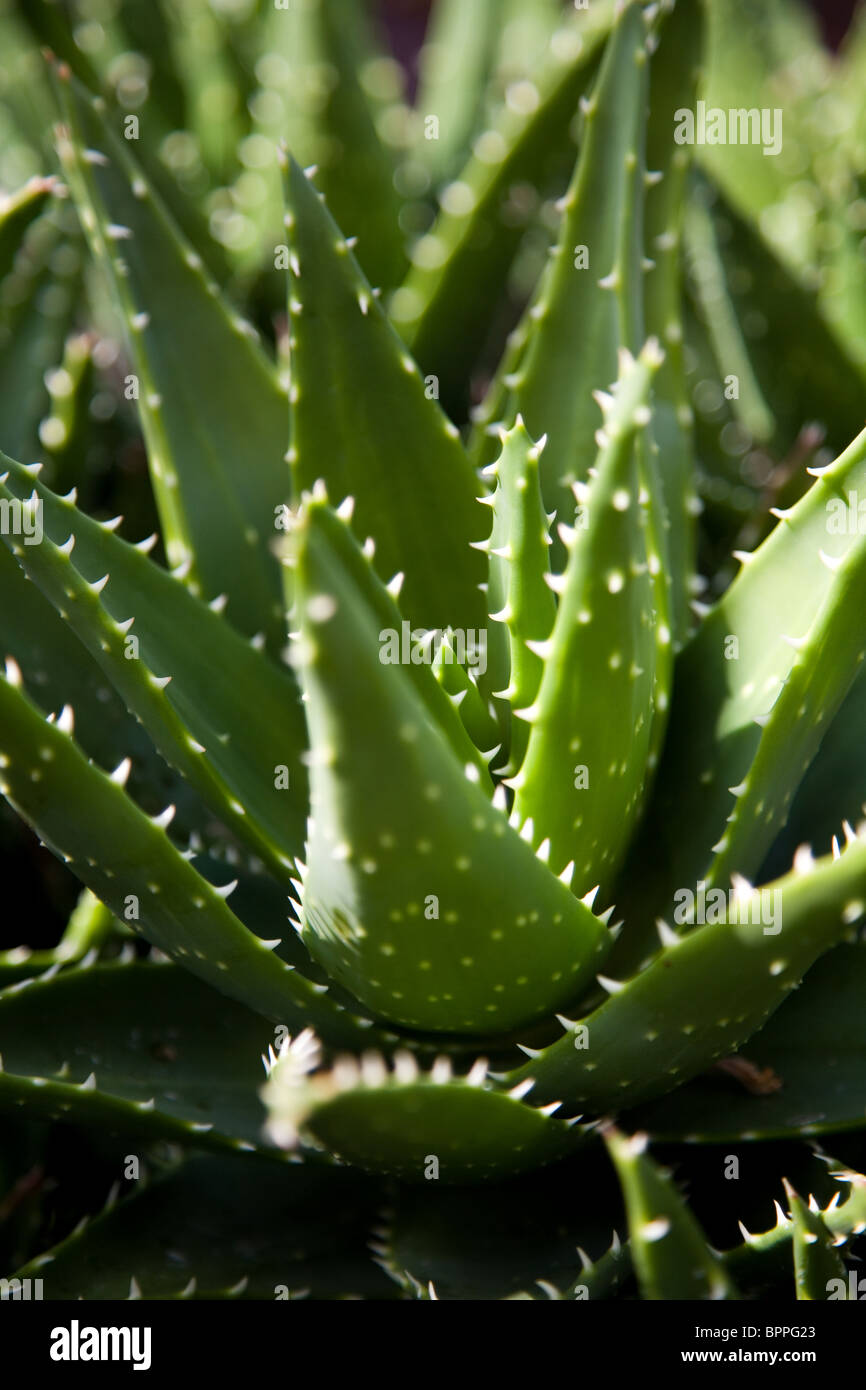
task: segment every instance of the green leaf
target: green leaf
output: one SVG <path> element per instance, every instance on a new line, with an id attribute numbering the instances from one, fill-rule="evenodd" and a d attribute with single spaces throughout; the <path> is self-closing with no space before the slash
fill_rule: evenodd
<path id="1" fill-rule="evenodd" d="M 62 73 L 58 84 L 67 126 L 60 133 L 60 156 L 92 250 L 115 294 L 127 331 L 136 381 L 125 386 L 139 392 L 138 403 L 170 563 L 185 567 L 185 581 L 192 590 L 210 600 L 225 591 L 228 595 L 227 616 L 248 638 L 265 631 L 269 648 L 278 653 L 283 641 L 278 567 L 270 549 L 276 516 L 291 491 L 284 459 L 287 437 L 286 402 L 272 366 L 249 336 L 249 325 L 230 312 L 200 268 L 198 257 L 186 246 L 139 171 L 122 136 L 123 117 Z"/>
<path id="2" fill-rule="evenodd" d="M 623 1189 L 628 1217 L 631 1254 L 644 1298 L 652 1300 L 712 1300 L 736 1298 L 737 1294 L 723 1263 L 711 1247 L 666 1172 L 658 1167 L 646 1153 L 646 1135 L 637 1134 L 628 1139 L 611 1126 L 604 1133 L 609 1154 L 616 1167 Z"/>
<path id="3" fill-rule="evenodd" d="M 765 1276 L 782 1273 L 790 1277 L 793 1224 L 776 1203 L 777 1219 L 772 1229 L 754 1234 L 743 1229 L 744 1244 L 724 1254 L 725 1266 L 740 1283 L 747 1277 Z M 866 1230 L 866 1177 L 839 1164 L 831 1175 L 838 1189 L 827 1206 L 818 1209 L 822 1222 L 841 1246 Z M 840 1194 L 846 1187 L 850 1190 L 845 1200 L 840 1202 Z"/>
<path id="4" fill-rule="evenodd" d="M 531 1077 L 536 1084 L 532 1095 L 543 1100 L 566 1097 L 569 1108 L 602 1113 L 613 1107 L 618 1111 L 676 1088 L 718 1059 L 738 1050 L 780 1005 L 819 956 L 852 933 L 854 924 L 866 911 L 866 839 L 848 845 L 838 861 L 800 858 L 792 874 L 760 889 L 731 894 L 721 912 L 723 916 L 679 938 L 661 923 L 662 949 L 648 966 L 625 982 L 601 979 L 611 997 L 579 1022 L 563 1021 L 565 1036 L 539 1053 L 532 1052 L 530 1063 L 503 1078 L 511 1086 Z"/>
<path id="5" fill-rule="evenodd" d="M 832 567 L 834 573 L 831 589 L 803 638 L 796 638 L 795 658 L 765 724 L 756 753 L 743 783 L 737 788 L 736 801 L 707 877 L 708 885 L 725 884 L 737 873 L 752 873 L 758 867 L 801 777 L 818 751 L 824 726 L 833 718 L 866 659 L 866 641 L 851 615 L 862 612 L 866 597 L 866 541 L 859 539 Z"/>
<path id="6" fill-rule="evenodd" d="M 825 1224 L 819 1212 L 811 1210 L 790 1185 L 785 1183 L 793 1226 L 792 1237 L 797 1301 L 827 1301 L 832 1287 L 837 1290 L 840 1284 L 847 1294 L 848 1279 L 845 1265 L 836 1251 L 834 1237 Z"/>
<path id="7" fill-rule="evenodd" d="M 376 570 L 386 582 L 398 571 L 406 575 L 400 604 L 411 623 L 479 630 L 485 626 L 484 606 L 477 586 L 486 578 L 483 557 L 470 546 L 489 532 L 490 521 L 476 497 L 475 479 L 455 429 L 427 395 L 419 373 L 376 302 L 343 237 L 300 168 L 290 160 L 287 177 L 288 227 L 292 273 L 290 282 L 292 443 L 290 454 L 296 489 L 310 488 L 321 476 L 335 502 L 353 496 L 357 532 L 376 541 Z"/>
<path id="8" fill-rule="evenodd" d="M 248 115 L 238 99 L 237 83 L 228 41 L 227 24 L 230 14 L 211 5 L 205 0 L 185 0 L 181 13 L 169 11 L 172 21 L 164 26 L 168 52 L 162 53 L 155 67 L 174 71 L 183 86 L 185 107 L 183 127 L 193 133 L 200 158 L 218 183 L 224 183 L 236 172 L 237 148 L 248 129 Z"/>
<path id="9" fill-rule="evenodd" d="M 460 722 L 477 750 L 483 750 L 488 756 L 499 747 L 500 734 L 493 714 L 479 691 L 473 660 L 480 666 L 480 653 L 470 651 L 465 643 L 450 630 L 446 630 L 443 634 L 431 668 L 437 681 L 458 711 Z M 481 764 L 484 774 L 482 782 L 488 785 L 487 767 L 482 757 Z"/>
<path id="10" fill-rule="evenodd" d="M 340 551 L 329 539 L 327 502 L 320 494 L 306 499 L 292 533 L 295 594 L 302 633 L 297 651 L 311 743 L 311 824 L 302 894 L 304 941 L 331 975 L 386 1018 L 437 1031 L 492 1032 L 532 1019 L 575 995 L 595 971 L 610 939 L 605 927 L 548 869 L 482 790 L 476 766 L 461 766 L 410 680 L 396 665 L 383 663 L 377 613 L 369 607 Z"/>
<path id="11" fill-rule="evenodd" d="M 22 565 L 81 639 L 165 756 L 192 784 L 214 810 L 287 881 L 303 841 L 306 807 L 306 780 L 301 758 L 305 744 L 304 723 L 297 688 L 285 668 L 278 668 L 239 636 L 224 620 L 140 552 L 76 509 L 73 500 L 57 498 L 25 469 L 0 454 L 0 468 L 9 470 L 8 486 L 0 482 L 2 496 L 23 502 L 36 493 L 44 536 L 42 545 L 12 535 L 4 538 Z M 278 768 L 287 768 L 288 787 L 282 790 Z M 251 705 L 257 710 L 255 722 L 248 717 Z"/>
<path id="12" fill-rule="evenodd" d="M 534 1174 L 473 1187 L 450 1187 L 430 1179 L 421 1186 L 402 1186 L 395 1192 L 394 1209 L 386 1215 L 376 1237 L 377 1260 L 406 1291 L 417 1297 L 432 1292 L 439 1301 L 513 1299 L 535 1284 L 534 1296 L 541 1298 L 553 1287 L 570 1289 L 560 1297 L 605 1297 L 602 1281 L 612 1235 L 610 1221 L 622 1219 L 615 1179 L 598 1145 L 546 1170 L 543 1183 Z M 593 1193 L 593 1202 L 574 1202 L 575 1191 Z M 588 1293 L 579 1295 L 574 1285 L 584 1283 Z M 609 1279 L 608 1289 L 615 1287 L 615 1278 Z M 620 1258 L 620 1269 L 629 1262 Z"/>
<path id="13" fill-rule="evenodd" d="M 563 42 L 561 35 L 563 29 L 579 26 L 581 36 L 592 29 L 593 22 L 598 20 L 597 10 L 605 5 L 588 7 L 564 18 L 557 0 L 505 0 L 502 5 L 498 47 L 493 85 L 495 90 L 507 92 L 508 84 L 522 78 L 534 79 L 547 52 L 557 50 Z"/>
<path id="14" fill-rule="evenodd" d="M 41 441 L 50 459 L 52 484 L 57 492 L 68 491 L 76 477 L 91 485 L 93 480 L 88 467 L 89 452 L 92 441 L 92 421 L 89 408 L 94 392 L 94 352 L 97 344 L 93 336 L 85 332 L 71 334 L 64 343 L 62 357 L 58 368 L 46 375 L 49 413 L 40 428 Z"/>
<path id="15" fill-rule="evenodd" d="M 49 409 L 50 401 L 44 376 L 55 368 L 62 355 L 64 342 L 71 327 L 80 289 L 80 262 L 74 242 L 61 256 L 60 214 L 51 209 L 33 225 L 17 257 L 14 266 L 3 282 L 3 301 L 0 305 L 0 441 L 19 455 L 31 459 L 41 456 L 40 426 Z"/>
<path id="16" fill-rule="evenodd" d="M 177 806 L 176 826 L 187 832 L 204 825 L 206 810 L 195 793 L 156 753 L 146 733 L 104 679 L 98 665 L 81 644 L 71 629 L 20 567 L 6 544 L 0 544 L 0 655 L 13 658 L 23 671 L 28 695 L 39 704 L 45 714 L 55 713 L 68 703 L 76 712 L 76 736 L 84 751 L 103 766 L 115 767 L 129 756 L 131 763 L 129 786 L 137 801 L 151 814 L 156 814 L 170 802 Z M 32 494 L 33 476 L 28 477 L 27 495 Z"/>
<path id="17" fill-rule="evenodd" d="M 508 632 L 507 667 L 502 673 L 504 689 L 497 693 L 510 704 L 497 707 L 508 732 L 509 772 L 514 775 L 522 765 L 530 735 L 527 721 L 510 719 L 511 711 L 527 711 L 536 699 L 544 668 L 543 660 L 531 645 L 548 641 L 556 618 L 556 602 L 550 585 L 548 516 L 544 513 L 539 481 L 539 461 L 545 442 L 532 443 L 520 416 L 513 429 L 502 433 L 502 451 L 497 461 L 484 472 L 497 480 L 497 488 L 491 500 L 494 518 L 490 544 L 490 570 L 488 600 L 492 614 L 496 609 Z"/>
<path id="18" fill-rule="evenodd" d="M 567 1284 L 561 1288 L 547 1279 L 536 1280 L 538 1291 L 531 1292 L 524 1290 L 509 1297 L 516 1301 L 583 1301 L 603 1299 L 613 1295 L 632 1272 L 631 1254 L 628 1244 L 622 1244 L 616 1232 L 610 1247 L 595 1260 L 590 1260 L 582 1249 L 577 1251 L 581 1261 L 580 1272 Z"/>
<path id="19" fill-rule="evenodd" d="M 339 1298 L 348 1297 L 388 1298 L 394 1289 L 371 1261 L 365 1243 L 381 1197 L 378 1187 L 358 1174 L 298 1166 L 282 1169 L 263 1157 L 198 1157 L 159 1176 L 104 1212 L 18 1273 L 20 1278 L 30 1272 L 43 1279 L 45 1300 L 97 1300 L 243 1297 L 270 1301 L 289 1297 Z"/>
<path id="20" fill-rule="evenodd" d="M 417 240 L 411 252 L 412 266 L 402 287 L 391 297 L 390 313 L 424 372 L 437 375 L 442 400 L 450 410 L 465 409 L 468 379 L 480 356 L 491 331 L 512 262 L 525 235 L 528 211 L 514 191 L 528 187 L 543 194 L 553 185 L 559 192 L 574 162 L 574 131 L 578 102 L 594 76 L 601 48 L 613 22 L 610 5 L 594 5 L 579 28 L 573 25 L 562 27 L 542 65 L 530 75 L 539 101 L 530 111 L 514 110 L 508 104 L 476 142 L 471 157 L 455 182 L 443 191 L 441 211 L 429 232 Z M 526 19 L 525 7 L 517 19 Z"/>
<path id="21" fill-rule="evenodd" d="M 430 1072 L 421 1072 L 411 1052 L 395 1053 L 393 1071 L 377 1053 L 367 1052 L 358 1064 L 353 1057 L 343 1058 L 331 1072 L 305 1073 L 316 1061 L 315 1054 L 297 1057 L 292 1048 L 305 1040 L 300 1038 L 280 1057 L 262 1092 L 269 1113 L 268 1133 L 284 1147 L 323 1146 L 335 1157 L 354 1166 L 418 1183 L 436 1176 L 444 1182 L 476 1182 L 538 1166 L 562 1158 L 584 1142 L 584 1135 L 575 1121 L 563 1122 L 552 1113 L 558 1106 L 536 1109 L 523 1102 L 521 1093 L 509 1094 L 493 1089 L 487 1079 L 486 1059 L 480 1059 L 466 1077 L 454 1077 L 445 1058 L 437 1059 Z"/>
<path id="22" fill-rule="evenodd" d="M 0 1082 L 0 1106 L 13 1112 L 21 1105 L 29 1117 L 46 1116 L 86 1124 L 107 1124 L 114 1131 L 208 1147 L 267 1148 L 262 1131 L 265 1114 L 256 1094 L 262 1078 L 261 1054 L 274 1042 L 274 1031 L 263 1018 L 197 981 L 176 966 L 132 960 L 122 963 L 96 964 L 29 981 L 0 992 L 0 1051 L 4 1060 Z M 285 1017 L 285 1027 L 303 1026 L 302 1012 Z"/>
<path id="23" fill-rule="evenodd" d="M 645 210 L 645 236 L 647 255 L 652 263 L 645 281 L 646 332 L 662 342 L 666 354 L 654 381 L 653 433 L 658 447 L 658 470 L 667 524 L 667 550 L 671 581 L 671 625 L 675 650 L 682 644 L 690 625 L 689 600 L 695 562 L 692 414 L 685 377 L 682 302 L 682 226 L 690 161 L 688 148 L 674 144 L 675 112 L 693 107 L 703 46 L 704 0 L 682 0 L 660 14 L 659 45 L 650 63 L 650 95 L 646 158 L 648 173 Z"/>
<path id="24" fill-rule="evenodd" d="M 448 175 L 465 154 L 476 125 L 495 57 L 499 35 L 498 22 L 502 0 L 480 0 L 468 6 L 463 0 L 439 0 L 432 12 L 419 58 L 419 84 L 415 107 L 425 124 L 425 138 L 418 142 L 417 155 L 426 164 L 435 184 Z M 432 116 L 437 122 L 435 137 L 427 135 L 427 124 Z"/>
<path id="25" fill-rule="evenodd" d="M 696 198 L 689 207 L 685 218 L 693 285 L 698 308 L 706 326 L 716 362 L 724 367 L 724 380 L 727 389 L 733 379 L 736 383 L 736 414 L 747 436 L 759 443 L 766 443 L 775 435 L 776 421 L 757 377 L 744 331 L 734 306 L 721 257 L 712 217 L 708 209 Z"/>
<path id="26" fill-rule="evenodd" d="M 163 6 L 144 0 L 128 0 L 113 12 L 103 11 L 100 18 L 99 43 L 85 51 L 75 38 L 71 17 L 51 0 L 15 0 L 23 21 L 33 33 L 27 56 L 34 60 L 37 71 L 30 76 L 45 87 L 44 104 L 35 134 L 41 145 L 55 115 L 45 57 L 53 53 L 92 91 L 115 92 L 120 102 L 130 91 L 144 94 L 145 106 L 135 108 L 141 123 L 135 153 L 147 179 L 165 203 L 178 226 L 222 284 L 228 274 L 224 248 L 211 236 L 199 202 L 190 197 L 167 160 L 163 143 L 172 133 L 188 129 L 184 92 L 171 60 L 172 37 L 179 26 L 169 26 Z M 207 178 L 196 150 L 194 169 L 197 176 Z M 225 129 L 225 121 L 212 121 L 211 126 Z M 220 98 L 225 103 L 225 89 Z"/>
<path id="27" fill-rule="evenodd" d="M 655 911 L 667 912 L 674 890 L 697 883 L 712 867 L 712 856 L 724 850 L 727 824 L 763 740 L 765 718 L 797 661 L 792 645 L 812 630 L 820 631 L 822 605 L 832 612 L 838 560 L 859 547 L 850 533 L 851 499 L 866 486 L 866 430 L 818 477 L 809 492 L 786 513 L 771 535 L 745 562 L 736 580 L 709 613 L 677 660 L 669 736 L 647 818 L 647 832 L 626 870 L 620 907 L 635 900 L 634 921 L 646 923 Z M 756 870 L 784 816 L 784 794 L 792 795 L 804 768 L 786 755 L 774 774 L 783 796 L 764 805 L 760 841 L 743 846 L 738 860 L 741 874 Z M 624 960 L 637 960 L 646 948 L 646 932 L 623 936 Z M 801 729 L 805 753 L 815 736 L 815 729 Z M 819 684 L 834 672 L 816 673 Z M 753 789 L 760 800 L 760 781 Z"/>
<path id="28" fill-rule="evenodd" d="M 8 950 L 0 951 L 0 989 L 56 967 L 77 962 L 93 951 L 98 952 L 111 938 L 120 935 L 120 924 L 110 911 L 87 889 L 83 889 L 58 944 L 54 947 L 33 950 L 25 944 Z"/>
<path id="29" fill-rule="evenodd" d="M 550 866 L 557 874 L 573 861 L 575 889 L 583 893 L 601 881 L 603 904 L 608 904 L 610 883 L 639 813 L 650 762 L 654 680 L 660 641 L 670 648 L 670 633 L 662 623 L 655 625 L 653 577 L 661 565 L 648 537 L 647 505 L 641 494 L 637 441 L 648 423 L 650 382 L 661 357 L 655 343 L 646 346 L 637 362 L 625 358 L 614 397 L 605 398 L 605 421 L 593 483 L 578 493 L 584 515 L 574 531 L 563 531 L 569 555 L 566 572 L 552 581 L 561 597 L 551 634 L 534 648 L 545 660 L 538 696 L 530 708 L 516 709 L 514 714 L 531 724 L 525 763 L 510 784 L 516 788 L 515 812 L 522 824 L 531 819 L 531 844 L 550 839 Z"/>
<path id="30" fill-rule="evenodd" d="M 301 166 L 317 165 L 319 182 L 334 217 L 359 243 L 358 260 L 373 285 L 389 287 L 399 282 L 406 267 L 404 239 L 399 220 L 402 200 L 397 191 L 398 150 L 392 149 L 396 110 L 379 111 L 379 101 L 371 92 L 371 69 L 378 68 L 377 81 L 382 82 L 381 69 L 387 62 L 367 8 L 353 0 L 306 0 L 303 4 L 271 9 L 264 40 L 268 57 L 257 68 L 263 83 L 256 111 L 267 113 L 259 124 L 273 142 L 284 141 Z M 274 162 L 274 202 L 280 207 L 279 175 Z"/>
<path id="31" fill-rule="evenodd" d="M 326 1041 L 351 1046 L 357 1039 L 357 1025 L 343 1007 L 272 953 L 277 942 L 264 943 L 243 925 L 226 904 L 227 889 L 217 891 L 174 849 L 165 832 L 166 817 L 149 818 L 128 798 L 120 785 L 123 769 L 110 776 L 86 760 L 69 735 L 72 711 L 64 710 L 56 723 L 48 722 L 18 687 L 19 673 L 12 667 L 0 685 L 0 790 L 54 852 L 68 863 L 72 871 L 120 918 L 130 923 L 158 948 L 222 992 L 279 1021 L 288 1010 L 298 1010 Z M 71 803 L 78 807 L 74 819 L 67 814 Z M 370 1027 L 370 1044 L 381 1031 Z M 92 857 L 97 846 L 101 859 Z"/>
<path id="32" fill-rule="evenodd" d="M 708 1072 L 673 1093 L 645 1105 L 629 1115 L 629 1124 L 647 1130 L 656 1141 L 722 1142 L 748 1136 L 758 1138 L 804 1137 L 865 1127 L 866 1118 L 866 1029 L 862 1005 L 866 984 L 866 945 L 840 944 L 811 968 L 802 983 L 743 1048 L 744 1057 L 759 1074 L 754 1090 L 747 1090 L 741 1082 L 718 1071 Z"/>
<path id="33" fill-rule="evenodd" d="M 642 212 L 644 165 L 644 128 L 647 93 L 646 31 L 640 5 L 629 3 L 619 14 L 590 99 L 584 106 L 584 132 L 579 159 L 564 204 L 564 217 L 555 253 L 525 319 L 529 329 L 518 369 L 504 381 L 509 393 L 502 407 L 497 406 L 501 419 L 510 420 L 520 411 L 532 438 L 549 437 L 541 465 L 541 482 L 546 508 L 557 512 L 558 520 L 571 524 L 575 508 L 571 483 L 585 479 L 601 417 L 592 391 L 606 390 L 617 374 L 617 351 L 622 345 L 637 353 L 644 341 L 641 306 Z"/>
<path id="34" fill-rule="evenodd" d="M 730 203 L 703 181 L 696 183 L 687 224 L 687 247 L 695 296 L 712 340 L 719 381 L 737 374 L 739 397 L 729 401 L 734 420 L 757 439 L 771 440 L 774 456 L 781 457 L 793 447 L 803 425 L 816 420 L 826 427 L 828 445 L 835 450 L 844 446 L 862 427 L 863 368 L 831 326 L 814 285 L 791 272 L 754 226 L 738 215 Z"/>
<path id="35" fill-rule="evenodd" d="M 126 0 L 113 17 L 123 27 L 117 36 L 119 49 L 143 54 L 149 62 L 147 124 L 158 117 L 165 126 L 167 131 L 187 129 L 187 98 L 184 81 L 186 74 L 171 54 L 172 35 L 185 26 L 171 24 L 165 7 L 162 3 L 153 4 L 148 0 Z M 110 21 L 106 14 L 101 21 L 104 26 Z"/>
<path id="36" fill-rule="evenodd" d="M 798 846 L 807 843 L 820 853 L 827 853 L 843 820 L 857 821 L 866 802 L 866 761 L 860 737 L 866 718 L 866 672 L 861 671 L 823 737 L 820 748 L 804 777 L 790 806 L 785 822 L 760 873 L 760 879 L 776 876 L 784 862 L 790 862 Z"/>
<path id="37" fill-rule="evenodd" d="M 430 642 L 414 641 L 411 626 L 403 617 L 394 595 L 402 586 L 383 584 L 356 543 L 348 527 L 354 506 L 344 503 L 336 514 L 325 507 L 316 510 L 316 521 L 328 543 L 339 555 L 346 577 L 360 603 L 377 622 L 380 660 L 383 664 L 400 664 L 425 707 L 428 716 L 438 728 L 462 766 L 471 764 L 477 769 L 480 784 L 492 794 L 493 787 L 486 762 L 463 723 L 463 700 L 457 706 L 451 686 L 463 688 L 461 676 L 468 682 L 465 672 L 445 660 L 444 654 L 449 642 L 448 630 L 435 633 L 441 644 L 434 657 Z M 287 603 L 293 600 L 291 577 L 291 543 L 286 572 Z M 482 648 L 470 651 L 469 642 L 464 642 L 466 654 L 474 656 L 479 663 L 485 654 Z M 434 681 L 427 663 L 432 659 L 434 672 L 439 660 L 450 673 L 445 678 L 441 664 Z M 477 688 L 473 686 L 476 714 L 482 700 Z M 320 483 L 313 495 L 321 501 Z M 419 659 L 422 651 L 426 651 L 426 662 Z M 489 754 L 492 738 L 485 744 Z"/>
<path id="38" fill-rule="evenodd" d="M 783 203 L 794 181 L 803 177 L 803 166 L 811 154 L 806 131 L 808 98 L 815 95 L 816 70 L 820 74 L 824 55 L 815 20 L 807 6 L 795 0 L 708 0 L 707 69 L 701 93 L 707 106 L 724 109 L 765 108 L 772 112 L 779 106 L 781 91 L 786 92 L 781 148 L 774 156 L 765 156 L 763 143 L 710 144 L 707 140 L 697 145 L 699 159 L 745 214 L 755 216 L 763 210 Z M 795 254 L 804 237 L 805 210 L 792 201 L 787 207 L 791 220 L 789 254 Z"/>
<path id="39" fill-rule="evenodd" d="M 55 186 L 55 179 L 34 177 L 14 193 L 6 196 L 0 203 L 0 281 L 12 270 L 13 262 L 29 226 L 43 212 Z"/>

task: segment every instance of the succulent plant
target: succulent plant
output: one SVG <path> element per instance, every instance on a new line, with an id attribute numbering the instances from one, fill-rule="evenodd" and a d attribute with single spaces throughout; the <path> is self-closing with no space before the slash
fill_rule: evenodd
<path id="1" fill-rule="evenodd" d="M 349 3 L 139 5 L 99 9 L 27 3 L 0 11 L 4 37 L 34 75 L 30 104 L 7 82 L 2 103 L 19 183 L 0 216 L 3 403 L 0 472 L 0 791 L 82 893 L 57 944 L 40 946 L 22 906 L 19 944 L 0 955 L 0 1254 L 11 1278 L 43 1277 L 46 1298 L 629 1298 L 839 1297 L 866 1221 L 864 1035 L 866 844 L 862 708 L 866 577 L 862 264 L 845 247 L 858 228 L 857 38 L 832 77 L 842 141 L 812 211 L 782 255 L 778 224 L 819 155 L 794 93 L 781 152 L 676 142 L 677 118 L 697 103 L 747 107 L 739 58 L 764 53 L 750 92 L 772 91 L 818 43 L 798 9 L 740 5 L 742 26 L 720 21 L 721 4 L 604 5 L 439 0 L 412 108 L 362 6 Z M 80 1162 L 118 1179 L 103 1209 L 90 1181 L 42 1190 L 61 1131 Z M 4 820 L 4 887 L 33 842 Z M 807 101 L 827 94 L 829 56 L 809 66 Z M 56 174 L 39 143 L 55 108 Z"/>

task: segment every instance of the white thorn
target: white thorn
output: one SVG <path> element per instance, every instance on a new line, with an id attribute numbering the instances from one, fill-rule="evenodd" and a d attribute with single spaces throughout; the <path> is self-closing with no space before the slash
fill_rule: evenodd
<path id="1" fill-rule="evenodd" d="M 536 700 L 533 704 L 522 709 L 516 709 L 512 710 L 512 714 L 517 718 L 524 722 L 532 724 L 536 723 L 540 717 L 542 706 L 540 701 Z"/>
<path id="2" fill-rule="evenodd" d="M 395 600 L 399 597 L 405 577 L 404 572 L 400 571 L 395 574 L 385 586 L 388 592 Z"/>
<path id="3" fill-rule="evenodd" d="M 799 846 L 795 852 L 793 859 L 793 867 L 795 872 L 799 874 L 807 874 L 813 870 L 815 862 L 810 845 L 804 844 Z"/>
<path id="4" fill-rule="evenodd" d="M 476 1087 L 481 1086 L 487 1077 L 488 1071 L 488 1060 L 482 1057 L 476 1060 L 465 1079 L 465 1084 L 469 1086 Z"/>
<path id="5" fill-rule="evenodd" d="M 596 977 L 598 981 L 607 992 L 611 994 L 619 993 L 624 987 L 624 982 L 620 981 L 616 981 L 599 973 Z"/>
<path id="6" fill-rule="evenodd" d="M 531 1091 L 536 1082 L 531 1078 L 526 1078 L 511 1089 L 506 1093 L 510 1098 L 520 1101 Z"/>
<path id="7" fill-rule="evenodd" d="M 406 1050 L 398 1050 L 393 1057 L 394 1075 L 397 1082 L 401 1084 L 411 1084 L 416 1081 L 419 1073 L 417 1063 L 413 1054 Z"/>
<path id="8" fill-rule="evenodd" d="M 130 758 L 126 756 L 118 765 L 110 775 L 110 780 L 120 787 L 124 787 L 127 781 L 132 766 Z"/>
<path id="9" fill-rule="evenodd" d="M 567 585 L 566 574 L 557 574 L 545 573 L 543 577 L 545 582 L 552 591 L 559 595 L 563 594 Z"/>
<path id="10" fill-rule="evenodd" d="M 656 918 L 655 924 L 660 941 L 663 948 L 671 948 L 680 945 L 682 939 L 662 918 Z"/>
<path id="11" fill-rule="evenodd" d="M 819 549 L 819 557 L 821 561 L 831 573 L 835 573 L 841 568 L 844 563 L 845 556 L 835 557 L 829 555 L 821 549 Z"/>
<path id="12" fill-rule="evenodd" d="M 551 656 L 554 650 L 554 642 L 552 637 L 541 641 L 526 640 L 525 645 L 528 650 L 537 656 L 543 661 L 547 661 Z"/>

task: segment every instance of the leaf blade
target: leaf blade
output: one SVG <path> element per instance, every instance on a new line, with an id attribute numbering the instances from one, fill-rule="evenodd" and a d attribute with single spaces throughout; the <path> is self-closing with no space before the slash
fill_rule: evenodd
<path id="1" fill-rule="evenodd" d="M 229 619 L 249 638 L 263 630 L 275 654 L 281 646 L 282 615 L 278 566 L 267 545 L 274 537 L 274 518 L 291 491 L 284 459 L 288 433 L 286 401 L 273 368 L 248 336 L 248 326 L 230 313 L 142 177 L 111 123 L 121 119 L 62 72 L 58 83 L 67 129 L 60 134 L 60 155 L 93 252 L 121 308 L 135 368 L 140 415 L 170 563 L 176 566 L 189 562 L 188 585 L 209 600 L 227 590 Z"/>

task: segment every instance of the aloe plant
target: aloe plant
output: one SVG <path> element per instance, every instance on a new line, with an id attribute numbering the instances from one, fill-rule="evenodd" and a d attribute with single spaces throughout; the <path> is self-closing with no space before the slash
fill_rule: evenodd
<path id="1" fill-rule="evenodd" d="M 0 214 L 0 380 L 31 383 L 3 403 L 0 472 L 0 791 L 81 893 L 55 945 L 40 940 L 24 908 L 0 963 L 0 1253 L 12 1278 L 42 1277 L 47 1298 L 603 1299 L 837 1298 L 866 1221 L 862 1165 L 866 877 L 866 764 L 858 738 L 866 594 L 864 381 L 848 315 L 803 270 L 831 238 L 784 264 L 765 225 L 770 190 L 734 150 L 699 154 L 674 139 L 678 113 L 735 87 L 720 5 L 627 3 L 566 13 L 540 0 L 510 4 L 500 33 L 488 5 L 439 4 L 414 108 L 364 6 L 320 0 L 250 15 L 202 3 L 158 6 L 159 42 L 135 2 L 69 37 L 51 4 L 9 6 L 0 16 L 11 50 L 55 47 L 26 102 L 11 85 L 0 97 L 25 179 Z M 106 1201 L 66 1183 L 61 1209 L 36 1181 L 59 1129 L 114 1183 Z M 772 166 L 780 200 L 813 151 L 810 123 L 790 120 L 802 156 Z M 806 420 L 791 382 L 800 382 L 828 440 L 788 456 Z M 27 841 L 5 820 L 4 888 Z M 763 331 L 757 335 L 743 267 L 758 268 Z M 852 108 L 859 49 L 852 44 L 838 100 Z M 795 41 L 774 7 L 769 24 L 772 53 Z M 704 1177 L 691 1204 L 671 1175 Z M 50 122 L 58 164 L 38 150 Z M 753 471 L 730 481 L 737 449 Z M 110 461 L 146 457 L 145 474 Z"/>

